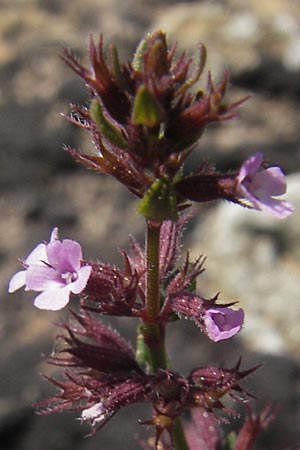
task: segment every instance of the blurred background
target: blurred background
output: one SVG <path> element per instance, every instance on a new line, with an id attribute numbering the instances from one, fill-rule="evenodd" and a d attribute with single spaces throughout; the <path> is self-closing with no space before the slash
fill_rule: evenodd
<path id="1" fill-rule="evenodd" d="M 131 407 L 119 413 L 106 427 L 93 437 L 85 438 L 89 430 L 69 414 L 38 416 L 33 412 L 32 403 L 54 392 L 39 372 L 53 373 L 53 368 L 47 368 L 41 355 L 51 353 L 56 332 L 53 322 L 60 320 L 62 313 L 46 313 L 32 308 L 33 295 L 22 292 L 7 294 L 7 281 L 19 268 L 17 258 L 26 256 L 37 243 L 47 239 L 53 226 L 59 226 L 61 237 L 70 237 L 82 243 L 85 258 L 118 264 L 120 257 L 115 247 L 127 248 L 129 232 L 143 243 L 143 221 L 137 216 L 135 199 L 113 180 L 97 175 L 78 166 L 61 148 L 64 143 L 84 151 L 91 148 L 89 137 L 66 121 L 60 113 L 68 114 L 68 103 L 83 104 L 88 102 L 83 83 L 64 64 L 58 55 L 64 47 L 70 49 L 84 61 L 90 32 L 97 38 L 102 32 L 106 43 L 113 41 L 119 46 L 121 56 L 126 60 L 131 56 L 139 40 L 148 31 L 163 27 L 170 41 L 178 41 L 178 49 L 186 49 L 191 56 L 197 55 L 197 44 L 200 40 L 208 47 L 208 67 L 217 81 L 226 68 L 231 71 L 231 85 L 227 96 L 232 102 L 246 95 L 252 96 L 239 110 L 239 117 L 231 122 L 210 126 L 201 141 L 193 165 L 206 156 L 221 169 L 235 168 L 251 154 L 260 151 L 275 165 L 281 165 L 288 176 L 288 199 L 295 204 L 296 212 L 283 222 L 223 202 L 200 207 L 187 232 L 184 246 L 195 257 L 200 254 L 208 255 L 205 272 L 199 281 L 199 289 L 207 299 L 220 290 L 223 301 L 238 300 L 247 311 L 244 331 L 231 341 L 211 345 L 192 323 L 184 322 L 169 326 L 168 348 L 173 358 L 174 368 L 186 374 L 195 366 L 221 364 L 231 368 L 242 354 L 244 368 L 262 362 L 263 366 L 245 387 L 257 395 L 259 407 L 272 400 L 279 405 L 278 417 L 256 445 L 256 450 L 287 450 L 300 443 L 300 186 L 300 0 L 217 0 L 213 1 L 101 0 L 0 0 L 0 295 L 0 450 L 127 450 L 136 448 L 143 428 L 136 424 L 138 418 L 145 420 L 152 414 L 148 407 Z M 134 346 L 134 320 L 110 320 Z"/>

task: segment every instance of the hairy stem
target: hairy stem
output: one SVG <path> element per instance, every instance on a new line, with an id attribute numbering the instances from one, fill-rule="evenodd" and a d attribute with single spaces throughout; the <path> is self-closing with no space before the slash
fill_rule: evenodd
<path id="1" fill-rule="evenodd" d="M 159 293 L 160 285 L 159 262 L 159 254 L 160 234 L 161 222 L 157 222 L 148 220 L 147 223 L 146 252 L 147 273 L 146 288 L 146 307 L 148 318 L 150 322 L 155 322 L 160 310 L 160 291 Z"/>
<path id="2" fill-rule="evenodd" d="M 167 365 L 165 349 L 165 327 L 158 323 L 157 319 L 160 311 L 160 284 L 159 261 L 160 230 L 161 226 L 161 222 L 147 220 L 146 250 L 147 273 L 146 284 L 146 304 L 147 320 L 143 328 L 144 340 L 149 350 L 149 365 L 152 372 L 156 372 L 160 368 L 166 369 Z"/>
<path id="3" fill-rule="evenodd" d="M 146 307 L 147 319 L 141 329 L 144 338 L 144 342 L 148 348 L 148 362 L 150 369 L 153 373 L 160 369 L 167 369 L 167 358 L 165 348 L 165 325 L 159 323 L 157 319 L 161 308 L 160 301 L 160 281 L 159 258 L 160 234 L 161 222 L 157 222 L 148 220 L 147 225 L 146 252 L 147 269 L 146 288 Z M 181 423 L 178 417 L 174 423 L 173 432 L 174 450 L 189 450 Z"/>

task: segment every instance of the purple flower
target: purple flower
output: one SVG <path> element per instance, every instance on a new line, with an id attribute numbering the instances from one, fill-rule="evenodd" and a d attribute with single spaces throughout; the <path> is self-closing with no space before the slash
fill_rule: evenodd
<path id="1" fill-rule="evenodd" d="M 286 183 L 284 175 L 280 167 L 270 167 L 266 169 L 261 168 L 263 161 L 263 156 L 261 153 L 257 153 L 245 161 L 240 170 L 237 177 L 237 182 L 236 191 L 239 196 L 247 200 L 252 208 L 259 210 L 265 211 L 280 219 L 285 218 L 295 210 L 292 204 L 286 201 L 272 198 L 284 194 L 286 191 Z"/>
<path id="2" fill-rule="evenodd" d="M 221 340 L 230 338 L 240 331 L 243 324 L 244 318 L 244 312 L 242 309 L 234 310 L 230 308 L 225 307 L 221 308 L 217 307 L 213 307 L 206 310 L 205 314 L 203 318 L 205 326 L 205 331 L 208 336 L 212 341 L 217 342 Z"/>
<path id="3" fill-rule="evenodd" d="M 67 239 L 60 241 L 58 238 L 58 228 L 53 228 L 49 243 L 40 243 L 29 255 L 23 263 L 25 270 L 20 271 L 15 274 L 10 281 L 9 286 L 9 292 L 13 292 L 25 285 L 25 290 L 31 290 L 41 292 L 34 300 L 34 304 L 38 309 L 55 310 L 62 309 L 69 301 L 70 293 L 79 294 L 85 288 L 91 272 L 91 266 L 81 266 L 82 252 L 80 244 L 74 241 Z"/>
<path id="4" fill-rule="evenodd" d="M 221 340 L 228 339 L 232 337 L 240 331 L 242 327 L 244 319 L 244 313 L 243 309 L 234 310 L 229 307 L 235 303 L 223 304 L 216 304 L 217 296 L 210 300 L 207 300 L 197 295 L 187 292 L 181 291 L 169 298 L 171 310 L 180 316 L 191 319 L 197 324 L 200 328 L 212 341 L 217 342 Z"/>

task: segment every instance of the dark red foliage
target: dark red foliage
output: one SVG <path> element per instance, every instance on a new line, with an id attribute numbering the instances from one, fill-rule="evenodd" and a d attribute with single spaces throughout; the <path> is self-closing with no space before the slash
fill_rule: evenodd
<path id="1" fill-rule="evenodd" d="M 115 332 L 100 322 L 95 320 L 92 316 L 85 311 L 81 314 L 72 313 L 77 322 L 75 325 L 63 324 L 62 328 L 67 329 L 68 335 L 60 335 L 59 337 L 65 345 L 59 351 L 57 356 L 50 357 L 48 361 L 51 364 L 68 367 L 76 367 L 87 368 L 93 371 L 95 370 L 102 373 L 112 373 L 124 371 L 132 371 L 141 372 L 132 350 L 126 342 Z"/>
<path id="2" fill-rule="evenodd" d="M 82 294 L 83 299 L 82 302 L 83 306 L 91 311 L 98 312 L 105 315 L 130 316 L 139 316 L 139 311 L 142 307 L 140 296 L 144 296 L 140 288 L 140 275 L 130 262 L 127 254 L 123 251 L 124 261 L 124 269 L 114 268 L 108 265 L 97 263 L 87 263 L 92 266 L 92 271 L 86 287 Z"/>
<path id="3" fill-rule="evenodd" d="M 97 46 L 91 37 L 89 49 L 89 63 L 87 68 L 66 50 L 63 55 L 64 60 L 85 82 L 89 90 L 92 102 L 91 109 L 73 107 L 71 121 L 91 134 L 96 147 L 95 153 L 91 156 L 80 153 L 68 147 L 65 148 L 76 160 L 95 170 L 112 175 L 138 197 L 142 197 L 158 177 L 167 176 L 171 183 L 176 182 L 178 197 L 177 201 L 180 208 L 185 202 L 185 198 L 195 197 L 194 191 L 190 196 L 190 180 L 179 181 L 174 178 L 182 167 L 185 160 L 209 123 L 222 121 L 236 116 L 233 111 L 240 102 L 229 104 L 224 99 L 229 78 L 228 72 L 216 87 L 209 73 L 206 91 L 195 90 L 196 84 L 202 75 L 206 59 L 206 51 L 203 45 L 199 45 L 199 61 L 193 69 L 193 59 L 184 53 L 175 56 L 175 46 L 168 48 L 165 33 L 158 31 L 148 36 L 140 44 L 132 61 L 125 64 L 120 63 L 115 46 L 111 45 L 104 52 L 102 36 Z M 215 199 L 219 191 L 224 198 L 223 191 L 215 187 L 216 179 L 209 177 L 205 182 L 206 200 Z M 204 183 L 198 179 L 197 184 Z"/>
<path id="4" fill-rule="evenodd" d="M 219 400 L 227 394 L 240 401 L 235 392 L 240 393 L 244 398 L 247 394 L 238 383 L 256 368 L 240 372 L 240 360 L 233 369 L 221 369 L 213 367 L 195 369 L 188 377 L 184 377 L 170 370 L 160 370 L 154 374 L 148 374 L 137 364 L 133 350 L 116 332 L 102 324 L 86 311 L 82 310 L 80 314 L 73 312 L 74 322 L 60 325 L 68 334 L 58 336 L 57 354 L 49 358 L 48 363 L 68 369 L 64 373 L 64 380 L 57 380 L 51 377 L 47 379 L 59 388 L 60 392 L 48 399 L 41 402 L 37 405 L 42 413 L 56 412 L 64 410 L 73 410 L 80 411 L 82 421 L 88 421 L 94 430 L 103 426 L 121 408 L 127 405 L 138 402 L 146 402 L 152 405 L 154 413 L 152 418 L 142 423 L 155 425 L 156 431 L 156 446 L 164 430 L 170 434 L 172 440 L 172 430 L 174 422 L 185 410 L 196 408 L 201 408 L 208 412 L 213 412 L 221 409 L 230 412 Z"/>

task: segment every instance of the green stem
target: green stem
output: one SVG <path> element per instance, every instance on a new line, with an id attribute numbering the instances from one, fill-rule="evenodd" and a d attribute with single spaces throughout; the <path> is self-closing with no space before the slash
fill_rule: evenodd
<path id="1" fill-rule="evenodd" d="M 146 289 L 146 309 L 149 321 L 154 322 L 157 317 L 159 313 L 160 307 L 160 295 L 159 288 L 160 290 L 159 263 L 159 254 L 160 234 L 161 222 L 157 222 L 149 220 L 147 222 L 146 253 L 147 274 Z"/>
<path id="2" fill-rule="evenodd" d="M 140 330 L 143 336 L 144 342 L 148 349 L 148 362 L 152 373 L 156 372 L 160 369 L 167 369 L 167 360 L 165 348 L 165 326 L 157 322 L 157 320 L 160 310 L 160 284 L 159 261 L 160 232 L 161 222 L 157 222 L 148 220 L 147 225 L 146 250 L 147 275 L 146 282 L 146 319 Z M 185 437 L 182 425 L 179 418 L 174 421 L 173 432 L 174 450 L 189 450 Z"/>
<path id="3" fill-rule="evenodd" d="M 174 423 L 173 430 L 174 449 L 177 450 L 189 450 L 188 444 L 187 444 L 184 432 L 180 418 L 177 418 Z"/>
<path id="4" fill-rule="evenodd" d="M 146 285 L 146 306 L 147 320 L 143 327 L 144 340 L 149 350 L 149 363 L 152 374 L 160 368 L 166 369 L 167 365 L 165 347 L 165 327 L 158 323 L 157 318 L 160 311 L 160 284 L 159 261 L 160 230 L 162 222 L 147 220 L 146 251 L 146 262 L 147 266 Z"/>

